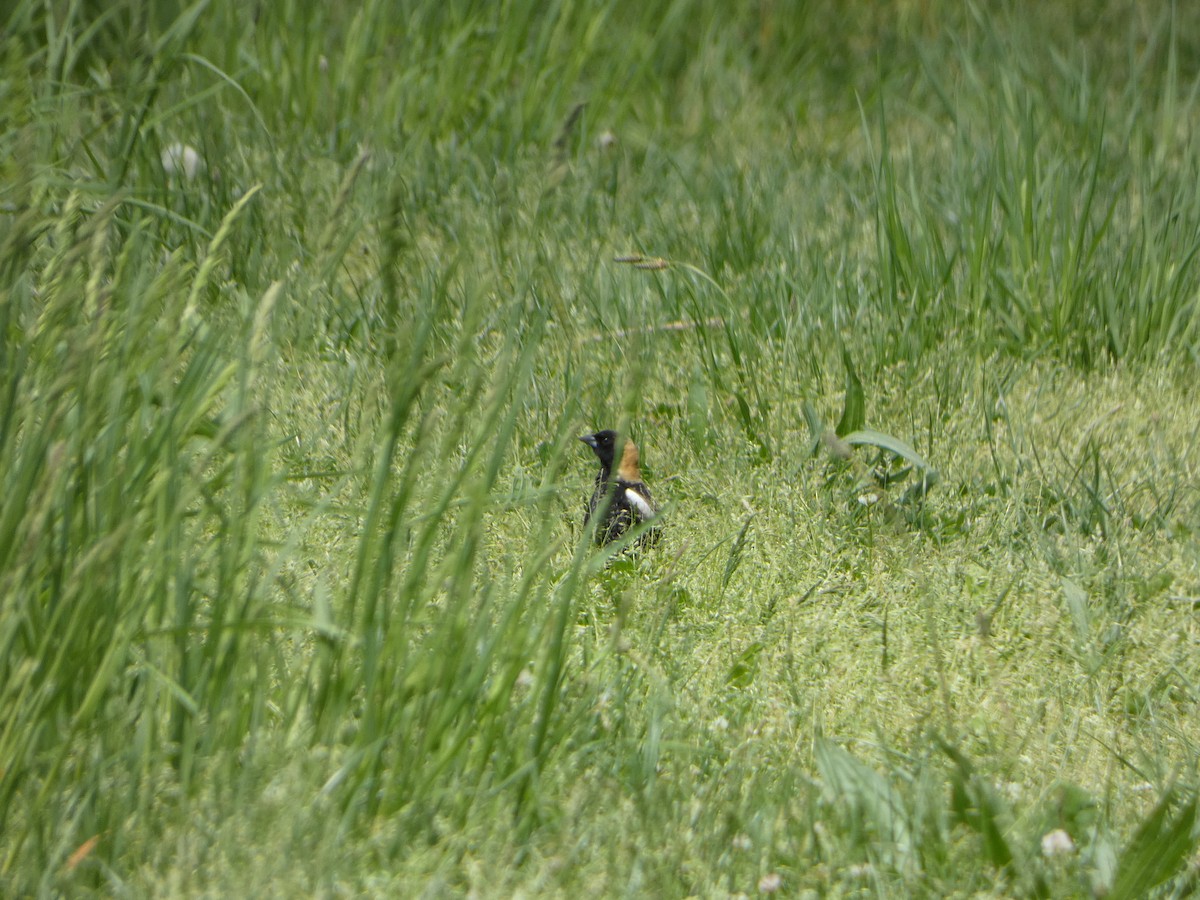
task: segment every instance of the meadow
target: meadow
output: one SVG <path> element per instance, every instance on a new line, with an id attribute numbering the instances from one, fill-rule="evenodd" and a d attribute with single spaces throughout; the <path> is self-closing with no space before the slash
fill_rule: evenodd
<path id="1" fill-rule="evenodd" d="M 1200 9 L 1188 4 L 887 2 L 385 2 L 351 4 L 17 0 L 0 22 L 0 896 L 740 897 L 1185 897 L 1200 891 L 1200 450 Z M 663 541 L 647 553 L 595 547 L 581 522 L 596 463 L 577 436 L 607 426 L 632 435 L 664 517 Z"/>

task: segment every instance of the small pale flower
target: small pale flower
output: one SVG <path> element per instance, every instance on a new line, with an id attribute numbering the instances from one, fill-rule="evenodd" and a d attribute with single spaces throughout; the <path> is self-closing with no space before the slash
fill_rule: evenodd
<path id="1" fill-rule="evenodd" d="M 1024 787 L 1020 782 L 1010 781 L 1001 781 L 998 785 L 1009 800 L 1013 802 L 1018 802 L 1022 800 L 1025 794 Z"/>
<path id="2" fill-rule="evenodd" d="M 1049 832 L 1042 837 L 1041 846 L 1043 856 L 1051 857 L 1073 853 L 1076 849 L 1074 841 L 1064 829 L 1056 829 Z"/>
<path id="3" fill-rule="evenodd" d="M 740 833 L 732 838 L 732 845 L 734 849 L 741 851 L 749 851 L 752 847 L 752 842 L 750 837 L 744 833 Z"/>
<path id="4" fill-rule="evenodd" d="M 188 180 L 193 180 L 201 168 L 202 162 L 199 153 L 192 147 L 175 141 L 162 150 L 160 159 L 164 172 L 169 175 L 181 174 Z"/>
<path id="5" fill-rule="evenodd" d="M 761 877 L 758 884 L 758 890 L 762 893 L 773 893 L 778 891 L 782 885 L 782 878 L 780 874 L 776 872 L 772 872 Z"/>
<path id="6" fill-rule="evenodd" d="M 604 130 L 597 138 L 597 147 L 602 152 L 610 150 L 617 142 L 617 136 L 610 130 Z"/>

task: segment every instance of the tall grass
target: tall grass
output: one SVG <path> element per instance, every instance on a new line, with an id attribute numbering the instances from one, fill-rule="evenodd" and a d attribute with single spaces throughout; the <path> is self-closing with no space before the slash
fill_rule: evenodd
<path id="1" fill-rule="evenodd" d="M 233 345 L 198 319 L 191 306 L 212 269 L 203 265 L 192 275 L 177 258 L 162 259 L 140 225 L 118 226 L 115 204 L 87 209 L 78 194 L 71 194 L 35 256 L 36 280 L 28 270 L 14 275 L 6 301 L 6 383 L 10 385 L 4 430 L 5 512 L 5 797 L 6 831 L 18 836 L 6 850 L 6 869 L 22 856 L 62 860 L 74 840 L 112 827 L 111 812 L 96 799 L 111 789 L 114 770 L 134 809 L 146 807 L 162 766 L 171 765 L 185 792 L 195 774 L 196 760 L 240 743 L 263 715 L 258 702 L 227 703 L 264 676 L 256 653 L 263 602 L 258 511 L 270 484 L 262 433 L 251 399 L 266 317 L 248 314 Z M 215 237 L 210 253 L 219 256 L 224 230 Z"/>
<path id="2" fill-rule="evenodd" d="M 0 886 L 6 894 L 374 893 L 717 895 L 755 892 L 1184 895 L 1195 886 L 1196 693 L 1189 602 L 1196 585 L 1193 376 L 1200 203 L 1196 190 L 1194 12 L 1108 11 L 1091 27 L 1087 3 L 1045 10 L 898 3 L 850 17 L 836 4 L 625 3 L 585 10 L 569 3 L 161 4 L 18 4 L 6 14 L 0 151 Z M 663 547 L 644 557 L 593 548 L 579 520 L 592 472 L 574 435 L 604 425 L 631 430 L 668 519 Z M 902 498 L 891 484 L 895 451 L 942 479 Z M 166 151 L 184 143 L 200 166 L 182 172 Z"/>

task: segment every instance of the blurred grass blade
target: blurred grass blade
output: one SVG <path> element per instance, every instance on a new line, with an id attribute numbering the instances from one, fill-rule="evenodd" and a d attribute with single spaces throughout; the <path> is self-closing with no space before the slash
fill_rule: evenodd
<path id="1" fill-rule="evenodd" d="M 811 402 L 805 400 L 802 404 L 802 412 L 810 433 L 810 444 L 806 456 L 810 457 L 815 455 L 819 450 L 825 430 L 825 425 Z"/>
<path id="2" fill-rule="evenodd" d="M 724 592 L 742 560 L 743 551 L 749 529 L 755 516 L 749 515 L 745 520 L 731 548 L 722 574 L 721 585 L 721 591 Z"/>
<path id="3" fill-rule="evenodd" d="M 918 468 L 926 472 L 932 472 L 936 470 L 910 445 L 901 439 L 870 429 L 859 429 L 848 434 L 842 435 L 842 441 L 852 446 L 861 446 L 865 445 L 874 446 L 892 453 L 910 462 Z"/>
<path id="4" fill-rule="evenodd" d="M 1192 791 L 1185 801 L 1179 796 L 1185 792 L 1173 786 L 1166 790 L 1155 807 L 1139 827 L 1130 842 L 1121 853 L 1113 886 L 1108 896 L 1112 900 L 1135 900 L 1149 895 L 1151 891 L 1179 871 L 1193 854 L 1199 844 L 1195 833 L 1197 817 L 1197 798 Z"/>
<path id="5" fill-rule="evenodd" d="M 877 838 L 879 843 L 871 842 L 889 864 L 903 871 L 915 865 L 913 838 L 910 828 L 907 809 L 898 791 L 880 774 L 831 741 L 822 739 L 817 741 L 815 747 L 815 760 L 827 800 L 836 807 L 848 810 L 870 830 L 859 838 L 865 843 L 867 833 Z"/>
<path id="6" fill-rule="evenodd" d="M 959 750 L 939 736 L 936 740 L 941 750 L 953 760 L 955 768 L 951 778 L 951 809 L 959 821 L 976 831 L 981 836 L 986 857 L 990 864 L 998 868 L 1008 866 L 1014 859 L 1013 849 L 1005 836 L 1010 816 L 1006 807 L 990 782 L 976 771 L 970 760 Z"/>
<path id="7" fill-rule="evenodd" d="M 846 375 L 846 381 L 844 405 L 842 415 L 835 429 L 835 433 L 842 438 L 863 428 L 865 424 L 865 395 L 862 384 L 855 370 L 849 351 L 844 348 L 843 353 L 843 359 Z"/>

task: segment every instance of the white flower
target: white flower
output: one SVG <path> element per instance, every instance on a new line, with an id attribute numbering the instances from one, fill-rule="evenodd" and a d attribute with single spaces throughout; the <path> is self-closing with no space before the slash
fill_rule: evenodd
<path id="1" fill-rule="evenodd" d="M 176 142 L 169 145 L 162 151 L 160 159 L 164 172 L 169 175 L 183 174 L 188 181 L 194 179 L 202 165 L 201 157 L 195 149 L 188 145 Z"/>
<path id="2" fill-rule="evenodd" d="M 762 893 L 773 893 L 779 890 L 782 884 L 782 878 L 780 874 L 776 872 L 772 872 L 761 877 L 758 884 L 758 890 Z"/>
<path id="3" fill-rule="evenodd" d="M 1056 829 L 1044 835 L 1041 842 L 1042 854 L 1046 857 L 1051 857 L 1073 853 L 1076 849 L 1074 841 L 1064 829 Z"/>

